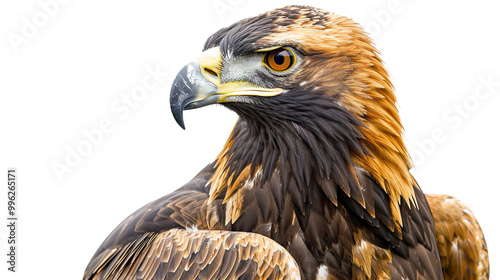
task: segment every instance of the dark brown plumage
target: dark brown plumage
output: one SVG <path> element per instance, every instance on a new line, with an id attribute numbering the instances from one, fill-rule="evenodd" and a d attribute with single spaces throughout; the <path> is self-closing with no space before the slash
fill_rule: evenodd
<path id="1" fill-rule="evenodd" d="M 103 243 L 87 267 L 84 279 L 258 279 L 298 279 L 298 273 L 304 279 L 479 279 L 489 275 L 486 244 L 478 223 L 465 206 L 435 195 L 428 200 L 409 172 L 411 163 L 402 139 L 402 130 L 389 77 L 376 50 L 360 27 L 349 19 L 315 8 L 300 6 L 289 6 L 238 22 L 215 33 L 206 41 L 204 55 L 181 70 L 172 87 L 171 107 L 177 121 L 183 126 L 182 111 L 219 103 L 236 112 L 240 118 L 219 156 L 191 181 L 176 191 L 139 209 L 117 227 Z M 452 223 L 453 219 L 466 222 L 470 229 L 466 232 L 462 223 Z M 449 211 L 443 201 L 452 202 L 454 211 Z"/>

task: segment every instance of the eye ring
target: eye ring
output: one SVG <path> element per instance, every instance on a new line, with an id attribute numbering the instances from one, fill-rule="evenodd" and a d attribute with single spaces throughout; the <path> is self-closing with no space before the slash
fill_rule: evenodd
<path id="1" fill-rule="evenodd" d="M 293 52 L 287 48 L 282 47 L 266 52 L 263 58 L 263 63 L 270 69 L 275 72 L 284 72 L 290 69 L 294 65 L 296 60 Z"/>

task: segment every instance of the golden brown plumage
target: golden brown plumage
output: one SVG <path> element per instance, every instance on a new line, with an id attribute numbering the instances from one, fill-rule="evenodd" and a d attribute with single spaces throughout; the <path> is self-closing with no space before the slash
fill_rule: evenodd
<path id="1" fill-rule="evenodd" d="M 434 220 L 444 279 L 489 279 L 489 264 L 487 246 L 483 233 L 479 224 L 472 212 L 468 207 L 456 198 L 446 195 L 425 195 L 428 201 L 432 212 Z"/>
<path id="2" fill-rule="evenodd" d="M 139 209 L 114 230 L 101 246 L 89 264 L 83 279 L 191 279 L 195 273 L 202 279 L 223 279 L 235 272 L 244 280 L 270 275 L 270 279 L 298 279 L 297 273 L 304 279 L 446 279 L 489 275 L 486 246 L 480 228 L 470 212 L 461 204 L 450 198 L 426 197 L 410 173 L 411 162 L 402 139 L 402 130 L 391 82 L 377 51 L 359 25 L 348 19 L 313 7 L 289 6 L 238 22 L 213 34 L 206 42 L 202 57 L 184 67 L 174 81 L 171 94 L 171 109 L 178 123 L 183 127 L 182 111 L 218 103 L 236 112 L 240 117 L 219 156 L 191 181 L 176 191 Z M 208 260 L 204 254 L 209 247 L 214 253 Z M 464 268 L 464 261 L 479 268 Z"/>

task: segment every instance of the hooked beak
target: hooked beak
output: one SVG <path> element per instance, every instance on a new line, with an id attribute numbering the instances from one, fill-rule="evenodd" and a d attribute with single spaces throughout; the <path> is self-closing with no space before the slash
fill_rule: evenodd
<path id="1" fill-rule="evenodd" d="M 259 87 L 251 83 L 243 81 L 234 81 L 221 83 L 221 63 L 222 59 L 219 48 L 215 47 L 204 52 L 201 57 L 183 67 L 175 78 L 171 89 L 170 104 L 172 113 L 176 121 L 181 128 L 185 129 L 183 117 L 183 111 L 203 107 L 212 104 L 238 101 L 238 96 L 275 96 L 282 93 L 284 89 L 276 88 L 265 88 Z"/>

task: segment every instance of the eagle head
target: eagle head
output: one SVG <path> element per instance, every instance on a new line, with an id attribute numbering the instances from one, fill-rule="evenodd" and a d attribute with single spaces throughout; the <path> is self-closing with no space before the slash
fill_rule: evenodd
<path id="1" fill-rule="evenodd" d="M 375 179 L 391 198 L 394 212 L 398 215 L 401 198 L 410 205 L 415 203 L 412 185 L 416 185 L 409 171 L 411 163 L 402 139 L 402 129 L 390 80 L 376 49 L 367 35 L 359 25 L 350 19 L 316 8 L 304 6 L 288 6 L 250 18 L 242 20 L 215 33 L 207 39 L 202 56 L 185 66 L 175 78 L 171 92 L 171 109 L 178 124 L 184 129 L 183 111 L 213 104 L 220 104 L 236 112 L 241 118 L 218 159 L 219 172 L 215 173 L 212 183 L 218 183 L 220 188 L 235 189 L 249 176 L 255 175 L 256 170 L 261 166 L 265 170 L 276 170 L 287 161 L 295 180 L 307 185 L 311 176 L 326 178 L 337 176 L 335 183 L 348 193 L 348 188 L 359 187 L 358 176 L 360 172 L 368 173 Z M 363 205 L 363 195 L 356 200 Z M 303 155 L 295 155 L 288 151 L 297 151 Z"/>
<path id="2" fill-rule="evenodd" d="M 220 30 L 207 39 L 202 56 L 182 69 L 173 84 L 171 94 L 171 109 L 178 124 L 184 128 L 183 117 L 183 110 L 193 109 L 216 103 L 224 105 L 237 113 L 242 119 L 256 121 L 260 124 L 274 123 L 281 120 L 285 122 L 290 116 L 295 120 L 304 109 L 314 112 L 315 101 L 349 111 L 351 115 L 361 117 L 367 113 L 366 108 L 359 99 L 369 99 L 369 87 L 374 85 L 367 76 L 366 67 L 382 68 L 381 64 L 373 65 L 377 59 L 370 58 L 377 55 L 369 40 L 360 27 L 349 19 L 316 8 L 300 6 L 290 6 L 262 14 L 256 17 L 243 20 Z M 391 87 L 384 71 L 381 76 L 372 77 L 380 83 L 380 87 Z M 302 119 L 318 117 L 313 114 Z"/>

